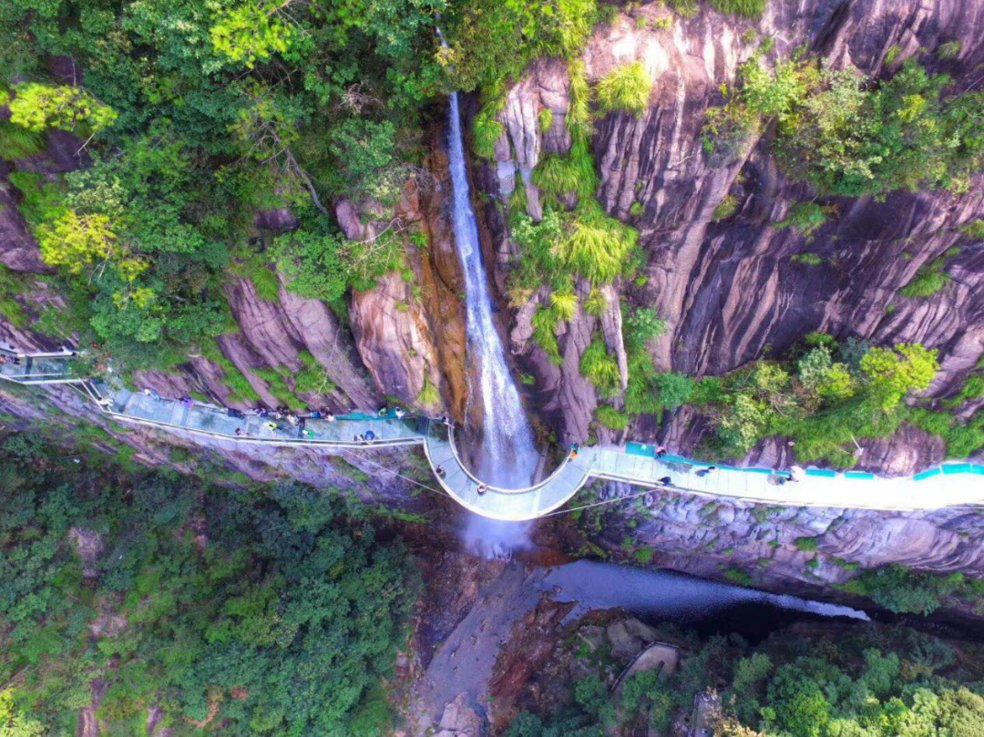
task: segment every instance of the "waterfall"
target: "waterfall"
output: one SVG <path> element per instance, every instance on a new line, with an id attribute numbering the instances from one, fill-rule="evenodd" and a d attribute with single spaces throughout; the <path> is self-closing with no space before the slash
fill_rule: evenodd
<path id="1" fill-rule="evenodd" d="M 483 456 L 478 475 L 485 481 L 498 486 L 521 487 L 530 483 L 538 461 L 531 427 L 523 409 L 518 391 L 512 379 L 501 340 L 494 324 L 487 277 L 483 263 L 475 217 L 471 207 L 469 188 L 466 172 L 457 93 L 450 95 L 449 156 L 453 193 L 453 233 L 465 276 L 467 345 L 470 361 L 478 363 L 472 375 L 478 379 L 479 385 L 471 387 L 473 399 L 482 401 L 484 413 Z"/>

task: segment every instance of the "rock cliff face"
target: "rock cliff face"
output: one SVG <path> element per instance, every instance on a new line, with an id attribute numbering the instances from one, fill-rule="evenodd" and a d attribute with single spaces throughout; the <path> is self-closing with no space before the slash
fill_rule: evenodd
<path id="1" fill-rule="evenodd" d="M 666 567 L 710 578 L 728 577 L 757 587 L 793 593 L 832 595 L 831 588 L 852 579 L 859 571 L 897 563 L 917 569 L 940 572 L 961 571 L 972 577 L 984 578 L 984 518 L 976 508 L 953 508 L 929 512 L 899 513 L 816 507 L 769 506 L 672 493 L 653 492 L 640 495 L 638 489 L 619 484 L 597 488 L 599 499 L 624 500 L 585 511 L 576 536 L 571 537 L 561 524 L 537 528 L 543 540 L 563 539 L 571 549 L 603 551 L 622 562 Z M 974 601 L 962 605 L 965 614 L 981 616 Z"/>
<path id="2" fill-rule="evenodd" d="M 872 0 L 770 3 L 761 22 L 737 21 L 704 9 L 691 19 L 676 18 L 657 3 L 644 4 L 596 30 L 582 59 L 591 82 L 617 66 L 640 59 L 655 82 L 646 114 L 611 113 L 596 122 L 592 145 L 601 182 L 596 194 L 609 213 L 637 227 L 646 256 L 645 279 L 622 289 L 632 302 L 656 307 L 668 326 L 653 355 L 659 368 L 700 375 L 725 373 L 754 359 L 777 355 L 808 332 L 820 330 L 841 338 L 853 335 L 881 344 L 912 340 L 940 349 L 942 369 L 929 393 L 942 397 L 959 385 L 984 351 L 983 249 L 957 229 L 984 214 L 981 177 L 963 197 L 944 192 L 895 193 L 882 202 L 869 198 L 823 200 L 837 212 L 808 242 L 793 230 L 774 227 L 794 204 L 813 195 L 781 174 L 765 141 L 752 140 L 733 158 L 721 162 L 703 152 L 700 133 L 706 108 L 721 103 L 720 85 L 734 83 L 736 70 L 768 36 L 774 40 L 774 54 L 785 57 L 802 47 L 827 57 L 836 65 L 851 63 L 873 78 L 896 69 L 912 55 L 930 70 L 950 73 L 958 90 L 973 86 L 984 54 L 984 8 L 973 0 L 924 3 L 891 3 Z M 506 129 L 496 148 L 496 161 L 480 179 L 493 201 L 486 209 L 501 253 L 509 252 L 508 233 L 500 212 L 514 184 L 513 170 L 523 173 L 531 216 L 539 216 L 539 197 L 528 176 L 543 151 L 564 151 L 569 145 L 562 128 L 569 101 L 566 65 L 552 61 L 533 64 L 526 77 L 509 91 L 500 118 Z M 575 360 L 553 370 L 526 348 L 547 398 L 544 407 L 564 406 L 563 429 L 582 438 L 591 401 L 566 402 L 572 393 L 583 397 Z M 898 293 L 922 268 L 959 243 L 962 249 L 946 266 L 953 281 L 929 299 L 908 299 Z M 518 309 L 513 347 L 523 351 L 531 308 Z M 960 44 L 957 57 L 941 61 L 931 52 L 949 40 Z M 715 211 L 726 197 L 734 198 L 735 214 L 715 223 Z M 682 415 L 668 429 L 673 438 L 691 431 Z M 541 134 L 536 114 L 551 109 L 553 125 Z M 811 266 L 791 258 L 808 251 L 822 262 Z M 887 458 L 888 466 L 910 470 L 913 466 Z"/>
<path id="3" fill-rule="evenodd" d="M 373 289 L 352 295 L 350 319 L 359 354 L 380 392 L 395 396 L 405 403 L 436 413 L 444 406 L 460 421 L 464 416 L 468 393 L 462 276 L 446 207 L 450 199 L 447 161 L 440 149 L 434 146 L 426 169 L 406 184 L 390 219 L 374 219 L 373 203 L 365 203 L 360 209 L 348 202 L 341 202 L 335 210 L 349 240 L 369 240 L 388 228 L 419 235 L 419 241 L 407 240 L 408 274 L 390 273 Z"/>

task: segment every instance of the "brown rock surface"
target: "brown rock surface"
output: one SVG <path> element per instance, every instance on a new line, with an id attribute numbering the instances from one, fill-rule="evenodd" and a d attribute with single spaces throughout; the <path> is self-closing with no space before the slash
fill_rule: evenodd
<path id="1" fill-rule="evenodd" d="M 470 703 L 466 693 L 461 693 L 446 706 L 438 727 L 435 737 L 484 737 L 487 733 L 487 726 L 485 720 Z"/>
<path id="2" fill-rule="evenodd" d="M 14 187 L 4 178 L 0 177 L 0 263 L 13 271 L 38 273 L 48 270 L 40 257 L 38 245 L 30 231 L 26 222 L 18 210 Z"/>
<path id="3" fill-rule="evenodd" d="M 361 359 L 380 390 L 399 398 L 404 403 L 415 407 L 427 381 L 434 386 L 440 386 L 441 378 L 438 368 L 437 356 L 426 317 L 409 284 L 396 272 L 381 278 L 378 286 L 368 291 L 354 294 L 350 309 L 350 320 Z"/>
<path id="4" fill-rule="evenodd" d="M 778 355 L 808 332 L 820 329 L 842 339 L 854 335 L 881 345 L 913 340 L 940 349 L 942 369 L 929 393 L 940 397 L 959 385 L 984 351 L 984 251 L 957 229 L 984 214 L 984 179 L 978 177 L 963 197 L 944 191 L 898 192 L 879 202 L 869 197 L 828 199 L 838 213 L 808 242 L 794 230 L 774 228 L 796 202 L 813 197 L 805 187 L 785 179 L 765 142 L 752 135 L 742 150 L 727 160 L 704 154 L 700 135 L 706 108 L 721 103 L 720 86 L 733 84 L 738 65 L 749 58 L 766 34 L 775 40 L 774 54 L 784 58 L 803 45 L 839 64 L 851 63 L 873 77 L 896 70 L 907 56 L 916 56 L 929 70 L 951 73 L 957 90 L 974 84 L 973 70 L 984 60 L 984 12 L 975 0 L 900 5 L 876 0 L 855 2 L 769 3 L 760 23 L 724 17 L 704 7 L 691 19 L 676 18 L 669 28 L 641 27 L 626 15 L 596 29 L 583 58 L 591 82 L 620 65 L 640 59 L 655 81 L 648 111 L 640 117 L 615 112 L 597 120 L 592 141 L 600 183 L 597 196 L 609 213 L 628 222 L 633 202 L 642 206 L 642 215 L 632 218 L 647 256 L 644 285 L 623 289 L 631 302 L 655 307 L 668 326 L 653 352 L 658 368 L 699 375 L 722 374 L 758 358 Z M 563 63 L 537 61 L 508 93 L 502 119 L 510 145 L 497 149 L 498 169 L 509 163 L 522 170 L 537 161 L 540 151 L 560 146 L 553 126 L 545 137 L 532 124 L 533 112 L 548 104 L 558 122 L 568 105 Z M 580 436 L 593 405 L 564 396 L 563 384 L 577 385 L 578 361 L 566 359 L 560 368 L 550 367 L 527 340 L 530 312 L 521 308 L 514 316 L 513 349 L 523 349 L 540 382 L 539 405 L 560 428 Z M 871 444 L 864 464 L 903 472 L 937 456 L 939 450 L 923 436 L 906 430 L 885 443 Z M 897 293 L 919 270 L 958 243 L 963 251 L 946 265 L 952 280 L 930 299 L 907 299 Z M 500 203 L 484 208 L 500 253 L 511 253 Z M 479 180 L 493 200 L 506 201 L 501 179 L 487 172 Z M 729 195 L 738 201 L 736 215 L 714 223 L 714 209 Z M 957 58 L 941 62 L 932 52 L 943 41 L 960 42 Z M 795 262 L 790 257 L 808 251 L 824 259 L 818 267 Z M 691 434 L 689 417 L 668 433 L 679 438 Z M 649 17 L 666 13 L 652 2 L 634 11 Z M 885 61 L 891 48 L 897 57 L 889 69 Z M 497 284 L 505 282 L 501 258 Z"/>

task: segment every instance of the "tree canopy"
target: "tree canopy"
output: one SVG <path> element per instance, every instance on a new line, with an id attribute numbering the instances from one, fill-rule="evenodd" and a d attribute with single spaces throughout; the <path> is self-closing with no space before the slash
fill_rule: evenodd
<path id="1" fill-rule="evenodd" d="M 389 674 L 415 592 L 416 575 L 400 545 L 377 543 L 372 526 L 334 492 L 287 484 L 237 491 L 203 485 L 165 473 L 134 471 L 100 463 L 76 465 L 63 453 L 22 435 L 5 438 L 0 454 L 0 668 L 0 734 L 22 737 L 71 733 L 75 712 L 91 700 L 90 683 L 97 678 L 106 690 L 96 715 L 119 734 L 146 720 L 148 706 L 159 705 L 174 735 L 200 734 L 193 722 L 213 722 L 228 734 L 311 735 L 381 734 L 390 713 L 380 683 Z"/>

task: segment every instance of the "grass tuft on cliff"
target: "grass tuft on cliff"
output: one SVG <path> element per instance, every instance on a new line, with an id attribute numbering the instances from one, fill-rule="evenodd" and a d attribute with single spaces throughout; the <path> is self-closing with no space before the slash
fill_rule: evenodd
<path id="1" fill-rule="evenodd" d="M 638 234 L 636 230 L 609 216 L 595 199 L 583 203 L 578 209 L 567 238 L 558 243 L 555 250 L 560 264 L 597 284 L 611 282 L 620 275 L 634 270 L 635 266 Z"/>
<path id="2" fill-rule="evenodd" d="M 543 157 L 532 172 L 532 180 L 535 186 L 552 201 L 561 196 L 573 194 L 581 198 L 592 197 L 598 185 L 598 178 L 595 170 L 594 161 L 586 140 L 580 139 L 574 141 L 570 151 L 566 156 L 551 154 Z"/>
<path id="3" fill-rule="evenodd" d="M 723 14 L 736 15 L 752 18 L 759 18 L 765 10 L 765 0 L 707 0 L 714 9 Z"/>
<path id="4" fill-rule="evenodd" d="M 631 419 L 628 414 L 624 413 L 609 405 L 599 405 L 596 410 L 595 416 L 598 422 L 603 426 L 609 429 L 616 430 L 622 430 L 627 427 Z"/>
<path id="5" fill-rule="evenodd" d="M 615 68 L 601 79 L 595 87 L 600 111 L 604 113 L 626 111 L 640 118 L 646 110 L 653 84 L 653 80 L 641 61 Z"/>
<path id="6" fill-rule="evenodd" d="M 477 156 L 490 160 L 494 158 L 495 152 L 495 145 L 504 132 L 504 127 L 495 117 L 501 109 L 505 98 L 498 98 L 484 104 L 473 120 L 473 134 L 472 147 Z"/>
<path id="7" fill-rule="evenodd" d="M 599 337 L 595 337 L 581 355 L 580 368 L 581 374 L 593 384 L 602 396 L 612 396 L 619 391 L 621 384 L 621 376 L 616 359 L 609 354 L 604 341 Z"/>

